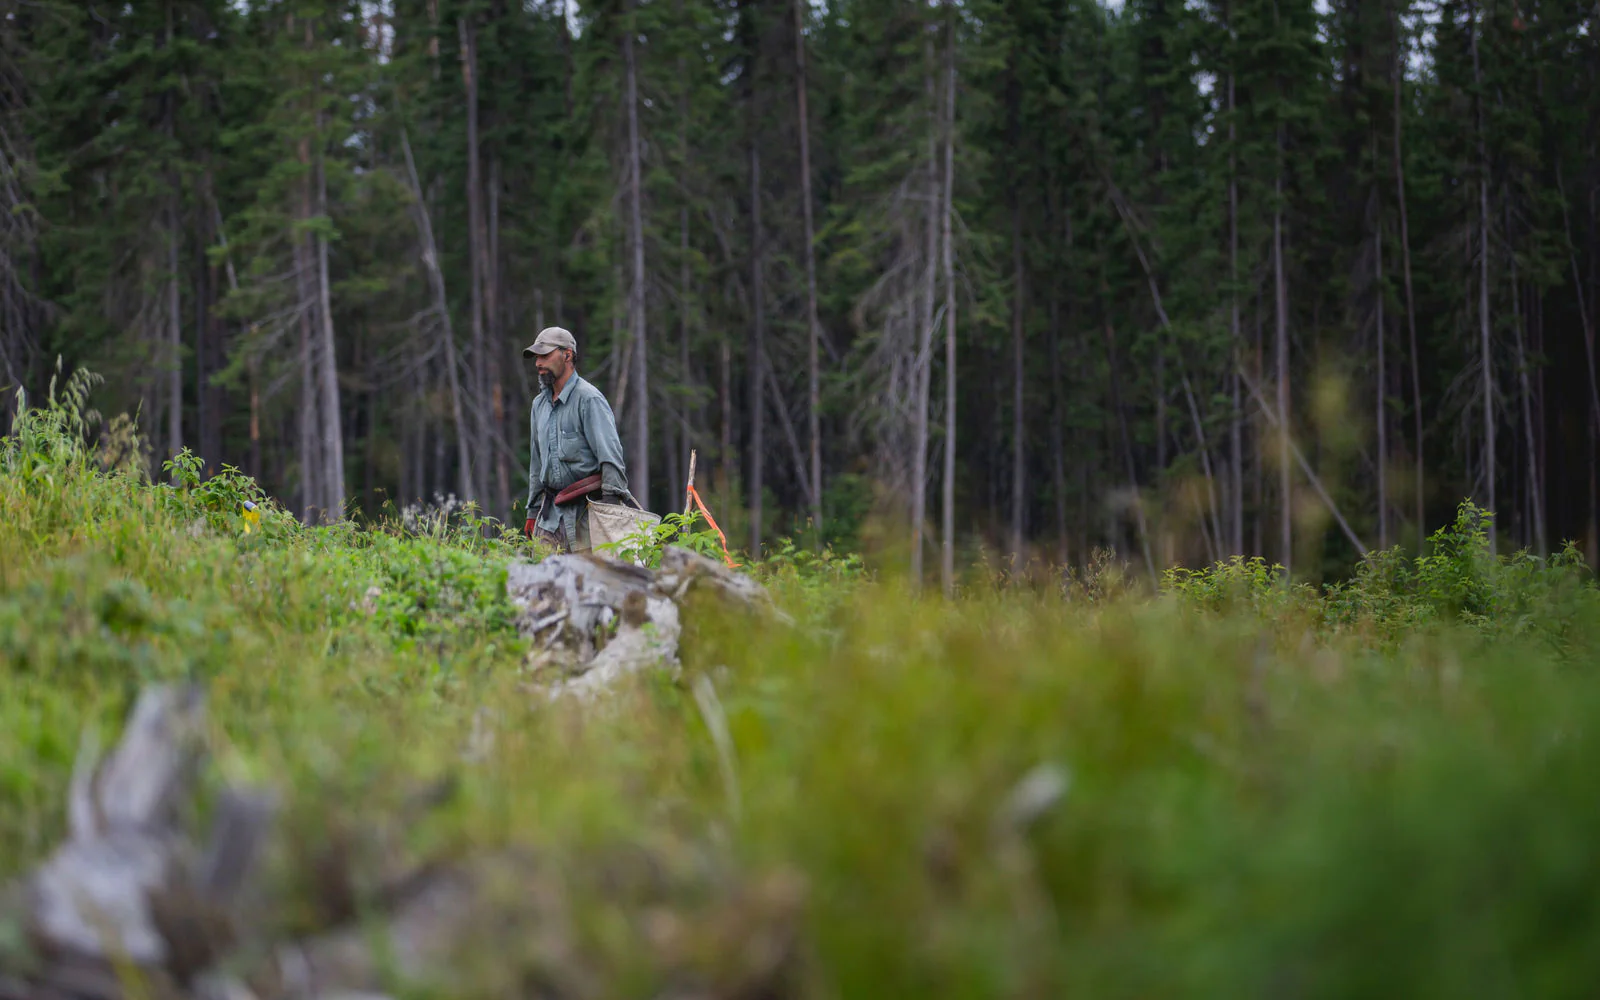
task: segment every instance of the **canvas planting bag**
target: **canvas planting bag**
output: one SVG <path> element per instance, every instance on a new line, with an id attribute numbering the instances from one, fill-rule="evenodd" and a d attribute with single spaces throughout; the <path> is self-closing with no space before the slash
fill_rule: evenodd
<path id="1" fill-rule="evenodd" d="M 651 529 L 661 522 L 660 516 L 651 512 L 621 504 L 611 504 L 589 499 L 588 504 L 589 544 L 594 548 L 617 542 L 643 529 Z"/>

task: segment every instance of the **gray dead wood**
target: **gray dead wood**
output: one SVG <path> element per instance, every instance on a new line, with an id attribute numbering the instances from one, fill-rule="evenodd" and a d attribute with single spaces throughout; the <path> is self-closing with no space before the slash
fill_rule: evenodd
<path id="1" fill-rule="evenodd" d="M 199 846 L 183 829 L 203 748 L 204 700 L 198 689 L 160 686 L 143 691 L 130 714 L 119 744 L 98 767 L 93 740 L 84 740 L 69 789 L 67 840 L 23 881 L 0 896 L 0 921 L 20 923 L 33 960 L 17 979 L 31 996 L 116 997 L 124 993 L 117 966 L 133 968 L 152 985 L 182 983 L 231 945 L 235 935 L 235 905 L 258 855 L 273 815 L 273 799 L 254 792 L 225 791 L 218 800 L 209 843 Z"/>
<path id="2" fill-rule="evenodd" d="M 669 547 L 663 554 L 659 571 L 589 553 L 553 555 L 538 563 L 515 563 L 508 570 L 507 592 L 517 609 L 520 633 L 535 643 L 527 665 L 543 680 L 542 690 L 552 700 L 570 696 L 586 701 L 614 687 L 622 678 L 650 669 L 677 670 L 682 601 L 694 590 L 706 591 L 723 603 L 782 618 L 764 588 L 750 577 L 682 547 Z"/>

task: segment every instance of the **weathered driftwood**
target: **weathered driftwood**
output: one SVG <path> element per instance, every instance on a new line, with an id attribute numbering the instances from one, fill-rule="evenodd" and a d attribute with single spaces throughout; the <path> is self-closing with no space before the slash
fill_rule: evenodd
<path id="1" fill-rule="evenodd" d="M 545 681 L 544 689 L 551 699 L 571 696 L 586 700 L 614 686 L 621 678 L 649 669 L 676 671 L 681 622 L 680 603 L 691 590 L 705 590 L 722 602 L 776 616 L 780 615 L 759 582 L 682 547 L 668 547 L 657 571 L 591 553 L 556 555 L 537 563 L 515 563 L 508 572 L 507 591 L 512 603 L 519 607 L 519 630 L 536 644 L 528 666 Z"/>

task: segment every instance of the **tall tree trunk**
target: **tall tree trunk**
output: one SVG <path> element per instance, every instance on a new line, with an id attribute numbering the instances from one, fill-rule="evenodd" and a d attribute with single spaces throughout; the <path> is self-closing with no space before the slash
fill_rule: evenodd
<path id="1" fill-rule="evenodd" d="M 630 488 L 641 504 L 649 507 L 651 490 L 649 419 L 650 408 L 649 373 L 646 332 L 644 250 L 642 220 L 642 155 L 639 137 L 637 79 L 634 46 L 634 0 L 626 0 L 623 39 L 628 136 L 628 194 L 630 270 L 628 311 L 635 391 L 628 475 Z"/>
<path id="2" fill-rule="evenodd" d="M 166 298 L 167 340 L 165 354 L 168 362 L 167 379 L 168 455 L 175 455 L 182 450 L 182 376 L 181 309 L 179 285 L 179 259 L 180 225 L 176 191 L 177 178 L 173 175 L 168 182 L 174 186 L 167 207 L 167 267 Z"/>
<path id="3" fill-rule="evenodd" d="M 1252 520 L 1252 552 L 1257 555 L 1264 555 L 1266 550 L 1266 501 L 1266 462 L 1258 459 L 1252 466 L 1252 506 L 1257 515 Z M 1258 286 L 1253 310 L 1254 329 L 1252 365 L 1253 379 L 1257 384 L 1262 380 L 1265 366 L 1265 322 L 1261 290 Z M 1258 431 L 1257 440 L 1262 438 Z"/>
<path id="4" fill-rule="evenodd" d="M 752 558 L 760 558 L 763 532 L 763 497 L 765 404 L 763 372 L 765 347 L 764 280 L 762 261 L 763 241 L 761 222 L 760 159 L 755 137 L 755 117 L 752 110 L 749 161 L 751 212 L 751 256 L 752 314 L 749 369 L 750 473 L 749 487 L 750 527 L 750 550 Z"/>
<path id="5" fill-rule="evenodd" d="M 418 230 L 422 260 L 429 279 L 433 300 L 433 310 L 442 335 L 445 358 L 444 364 L 458 455 L 460 491 L 463 497 L 475 495 L 472 465 L 466 439 L 468 433 L 464 416 L 452 322 L 443 276 L 427 203 L 421 190 L 414 159 L 406 130 L 402 127 L 401 140 L 412 197 L 414 218 Z"/>
<path id="6" fill-rule="evenodd" d="M 331 305 L 327 238 L 319 231 L 315 238 L 318 272 L 320 335 L 319 407 L 321 422 L 321 454 L 324 470 L 320 479 L 322 509 L 336 519 L 342 518 L 345 490 L 342 421 L 336 363 L 337 359 Z M 316 166 L 318 215 L 324 217 L 328 215 L 325 168 L 319 115 Z"/>
<path id="7" fill-rule="evenodd" d="M 1375 210 L 1373 239 L 1374 251 L 1376 314 L 1376 357 L 1375 414 L 1377 438 L 1377 480 L 1379 549 L 1388 548 L 1388 499 L 1387 468 L 1389 452 L 1387 438 L 1387 389 L 1385 303 L 1386 292 L 1384 281 L 1382 242 L 1382 205 L 1378 189 L 1374 187 L 1373 195 Z M 1374 134 L 1373 150 L 1376 161 L 1376 139 Z"/>
<path id="8" fill-rule="evenodd" d="M 812 520 L 820 544 L 823 522 L 821 458 L 819 337 L 815 264 L 814 229 L 807 89 L 805 23 L 802 0 L 793 2 L 796 54 L 796 81 L 800 150 L 800 166 L 804 229 L 804 259 L 807 287 L 808 422 Z"/>
<path id="9" fill-rule="evenodd" d="M 488 469 L 486 460 L 491 451 L 486 407 L 488 403 L 487 348 L 484 327 L 484 289 L 487 252 L 479 140 L 476 31 L 469 15 L 463 14 L 457 20 L 461 66 L 466 106 L 468 238 L 470 285 L 471 358 L 469 396 L 472 401 L 472 433 L 469 447 L 474 452 L 476 468 Z M 474 495 L 461 498 L 485 503 L 486 497 Z"/>
<path id="10" fill-rule="evenodd" d="M 167 381 L 168 455 L 175 456 L 182 448 L 182 373 L 181 308 L 179 287 L 180 215 L 178 174 L 169 164 L 167 180 L 169 194 L 165 205 L 167 257 L 166 306 L 166 341 Z M 169 144 L 174 143 L 175 92 L 169 89 L 164 96 L 164 131 Z M 172 2 L 165 3 L 165 48 L 172 48 L 174 34 Z"/>
<path id="11" fill-rule="evenodd" d="M 1524 323 L 1520 308 L 1520 293 L 1516 278 L 1515 255 L 1511 256 L 1515 338 L 1522 410 L 1522 420 L 1526 453 L 1524 457 L 1528 480 L 1528 501 L 1530 517 L 1531 546 L 1541 555 L 1548 553 L 1545 534 L 1543 505 L 1540 486 L 1540 466 L 1536 441 L 1533 395 L 1526 349 Z"/>
<path id="12" fill-rule="evenodd" d="M 1011 324 L 1013 365 L 1012 380 L 1012 462 L 1010 552 L 1013 571 L 1020 572 L 1023 567 L 1024 523 L 1026 478 L 1025 459 L 1024 372 L 1024 334 L 1025 284 L 1021 202 L 1020 195 L 1013 183 L 1012 198 L 1012 247 L 1014 282 Z"/>
<path id="13" fill-rule="evenodd" d="M 679 357 L 680 381 L 686 390 L 691 389 L 690 340 L 691 275 L 690 266 L 689 206 L 686 199 L 679 209 Z M 680 53 L 677 58 L 678 81 L 680 85 L 678 107 L 679 171 L 687 178 L 689 161 L 689 76 L 684 56 Z M 682 458 L 694 449 L 695 421 L 685 419 L 679 453 Z M 693 475 L 692 460 L 684 478 L 676 482 L 676 497 L 687 497 L 687 488 Z M 677 0 L 677 10 L 682 16 L 683 0 Z M 697 413 L 686 416 L 699 417 Z"/>
<path id="14" fill-rule="evenodd" d="M 299 499 L 300 514 L 305 523 L 313 523 L 316 517 L 314 510 L 320 502 L 320 472 L 317 442 L 317 387 L 312 322 L 317 308 L 315 294 L 312 288 L 312 262 L 305 246 L 307 239 L 297 238 L 295 242 L 295 267 L 302 274 L 297 278 L 299 294 L 297 308 L 299 313 L 297 353 L 300 370 L 300 395 L 298 411 L 298 439 L 297 458 L 300 478 Z"/>
<path id="15" fill-rule="evenodd" d="M 686 205 L 680 207 L 680 281 L 679 340 L 678 344 L 680 380 L 685 390 L 692 390 L 689 333 L 690 272 L 689 263 L 689 211 Z M 679 450 L 680 458 L 685 458 L 694 448 L 695 419 L 699 414 L 695 411 L 685 412 Z M 675 496 L 686 496 L 690 475 L 686 469 L 683 476 L 675 481 L 676 491 Z"/>
<path id="16" fill-rule="evenodd" d="M 1415 302 L 1413 290 L 1403 150 L 1403 112 L 1402 91 L 1405 78 L 1402 40 L 1397 12 L 1392 0 L 1389 7 L 1394 58 L 1393 75 L 1393 155 L 1400 228 L 1400 241 L 1411 369 L 1415 476 L 1414 497 L 1418 555 L 1423 551 L 1426 538 L 1423 441 L 1423 416 L 1421 390 L 1421 359 L 1416 328 Z"/>
<path id="17" fill-rule="evenodd" d="M 1275 180 L 1275 198 L 1273 218 L 1273 257 L 1275 300 L 1275 336 L 1277 376 L 1277 404 L 1280 439 L 1280 542 L 1283 565 L 1286 573 L 1292 573 L 1292 506 L 1290 450 L 1291 421 L 1290 416 L 1288 317 L 1288 296 L 1283 255 L 1283 164 L 1283 131 L 1280 125 L 1278 136 L 1278 168 Z"/>
<path id="18" fill-rule="evenodd" d="M 219 468 L 228 458 L 223 451 L 223 396 L 220 388 L 211 384 L 211 373 L 219 367 L 224 353 L 222 320 L 216 313 L 216 303 L 221 296 L 218 268 L 203 251 L 215 237 L 203 209 L 205 201 L 202 192 L 197 190 L 194 223 L 199 249 L 195 262 L 196 384 L 196 429 L 200 455 L 205 459 L 208 472 Z M 197 188 L 207 185 L 210 178 L 202 178 Z"/>
<path id="19" fill-rule="evenodd" d="M 728 338 L 719 338 L 719 355 L 718 360 L 720 415 L 720 437 L 719 441 L 721 492 L 731 500 L 733 486 L 736 457 L 734 450 L 732 428 L 733 411 L 732 364 L 732 350 Z"/>
<path id="20" fill-rule="evenodd" d="M 1233 363 L 1230 375 L 1232 406 L 1230 422 L 1231 476 L 1231 535 L 1233 551 L 1239 555 L 1244 552 L 1243 414 L 1240 370 L 1244 364 L 1248 346 L 1243 341 L 1238 290 L 1238 259 L 1239 237 L 1238 212 L 1238 176 L 1235 115 L 1236 109 L 1236 90 L 1230 55 L 1230 66 L 1227 83 L 1229 160 L 1229 177 L 1228 190 L 1229 212 L 1230 335 Z"/>
<path id="21" fill-rule="evenodd" d="M 301 517 L 307 523 L 314 523 L 321 500 L 321 476 L 325 468 L 321 463 L 318 432 L 318 380 L 316 376 L 316 354 L 317 336 L 313 327 L 320 310 L 320 295 L 316 287 L 316 257 L 311 237 L 303 229 L 293 237 L 294 265 L 296 274 L 298 327 L 298 357 L 300 369 L 300 393 L 298 413 L 298 455 Z M 294 213 L 303 227 L 313 216 L 311 137 L 303 135 L 298 141 L 298 157 L 304 171 L 298 183 L 298 202 Z M 310 25 L 306 29 L 306 45 L 310 47 Z"/>
<path id="22" fill-rule="evenodd" d="M 914 439 L 910 488 L 911 526 L 910 574 L 913 588 L 920 588 L 922 584 L 926 527 L 927 463 L 930 436 L 929 421 L 931 374 L 931 344 L 938 271 L 938 218 L 935 207 L 941 204 L 939 157 L 939 132 L 942 119 L 933 34 L 931 28 L 924 33 L 924 88 L 928 114 L 926 175 L 928 185 L 924 221 L 923 281 L 916 322 L 915 356 L 913 369 Z"/>
<path id="23" fill-rule="evenodd" d="M 1060 356 L 1060 314 L 1059 289 L 1052 283 L 1049 316 L 1050 411 L 1052 470 L 1052 491 L 1054 500 L 1057 542 L 1057 561 L 1062 566 L 1069 564 L 1071 552 L 1068 539 L 1066 486 L 1063 424 L 1066 416 L 1063 411 L 1064 391 L 1062 383 Z"/>
<path id="24" fill-rule="evenodd" d="M 259 396 L 255 361 L 250 359 L 246 361 L 249 399 L 249 452 L 247 456 L 247 473 L 253 478 L 260 479 L 262 472 L 260 465 L 259 418 Z M 224 252 L 223 263 L 230 293 L 236 293 L 239 288 L 236 268 L 232 258 L 219 206 L 215 198 L 214 187 L 208 175 L 205 191 L 212 214 L 212 222 L 217 239 Z M 217 432 L 220 440 L 220 425 Z M 219 343 L 219 351 L 223 349 Z"/>
<path id="25" fill-rule="evenodd" d="M 1482 97 L 1480 93 L 1475 99 L 1479 177 L 1479 287 L 1480 363 L 1482 370 L 1482 394 L 1484 446 L 1484 470 L 1488 511 L 1496 512 L 1495 424 L 1493 406 L 1493 375 L 1491 351 L 1491 328 L 1489 312 L 1489 261 L 1488 170 Z M 1475 86 L 1482 89 L 1481 68 L 1478 49 L 1482 15 L 1480 10 L 1476 15 L 1471 38 L 1471 50 Z M 1492 519 L 1488 528 L 1491 548 L 1496 542 L 1496 523 Z"/>
<path id="26" fill-rule="evenodd" d="M 942 220 L 941 240 L 942 272 L 945 300 L 945 400 L 944 417 L 945 431 L 942 494 L 941 581 L 946 598 L 954 597 L 955 480 L 957 435 L 957 400 L 956 299 L 953 265 L 953 191 L 955 180 L 953 159 L 956 90 L 956 13 L 953 0 L 946 0 L 945 94 L 943 131 L 944 157 L 941 216 Z"/>
<path id="27" fill-rule="evenodd" d="M 495 457 L 496 480 L 495 511 L 508 512 L 512 504 L 511 475 L 508 462 L 509 441 L 514 440 L 508 427 L 505 383 L 503 310 L 506 306 L 501 296 L 500 215 L 501 161 L 497 155 L 491 154 L 487 192 L 487 243 L 484 272 L 484 290 L 486 337 L 489 347 L 488 363 L 491 399 L 491 423 Z"/>

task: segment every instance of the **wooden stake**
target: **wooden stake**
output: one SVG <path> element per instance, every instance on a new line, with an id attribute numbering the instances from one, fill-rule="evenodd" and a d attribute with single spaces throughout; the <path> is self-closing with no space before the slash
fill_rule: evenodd
<path id="1" fill-rule="evenodd" d="M 697 453 L 695 449 L 691 449 L 686 486 L 685 504 L 684 513 L 686 517 L 691 511 L 692 507 Z"/>

